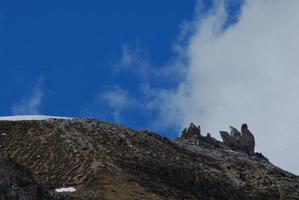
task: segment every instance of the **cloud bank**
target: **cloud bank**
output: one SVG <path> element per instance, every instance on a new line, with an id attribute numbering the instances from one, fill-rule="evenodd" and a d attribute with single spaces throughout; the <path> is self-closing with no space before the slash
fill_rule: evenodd
<path id="1" fill-rule="evenodd" d="M 192 121 L 200 124 L 205 132 L 210 132 L 216 137 L 219 130 L 227 130 L 230 124 L 239 128 L 243 122 L 247 122 L 250 128 L 255 135 L 257 143 L 257 150 L 263 152 L 273 162 L 283 168 L 299 174 L 299 160 L 293 157 L 299 153 L 299 42 L 299 13 L 297 9 L 299 5 L 299 0 L 247 0 L 243 6 L 238 21 L 224 30 L 229 14 L 225 8 L 225 3 L 216 2 L 209 15 L 204 17 L 195 17 L 194 21 L 189 24 L 195 30 L 186 46 L 181 47 L 184 51 L 184 56 L 187 60 L 185 77 L 175 89 L 156 92 L 156 98 L 155 102 L 158 106 L 162 122 L 166 124 L 179 124 L 182 128 Z"/>

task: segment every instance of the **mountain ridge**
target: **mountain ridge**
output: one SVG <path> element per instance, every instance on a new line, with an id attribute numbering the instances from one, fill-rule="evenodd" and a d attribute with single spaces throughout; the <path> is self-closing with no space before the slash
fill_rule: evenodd
<path id="1" fill-rule="evenodd" d="M 55 189 L 64 186 L 76 187 L 77 191 L 66 195 L 70 199 L 98 199 L 102 200 L 123 199 L 175 200 L 182 199 L 299 199 L 299 177 L 283 170 L 273 165 L 264 157 L 258 154 L 252 156 L 237 150 L 233 150 L 223 143 L 206 136 L 201 136 L 197 138 L 180 138 L 172 140 L 147 130 L 136 130 L 112 123 L 91 119 L 50 119 L 45 120 L 7 121 L 0 121 L 0 155 L 11 157 L 21 164 L 31 169 L 34 177 L 40 183 L 46 185 L 53 194 Z"/>

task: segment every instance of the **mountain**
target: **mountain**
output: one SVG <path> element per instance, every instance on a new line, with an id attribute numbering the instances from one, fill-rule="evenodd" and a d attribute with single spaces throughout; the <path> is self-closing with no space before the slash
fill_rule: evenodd
<path id="1" fill-rule="evenodd" d="M 192 125 L 182 132 L 182 137 L 175 139 L 170 139 L 146 130 L 136 130 L 122 126 L 92 119 L 61 118 L 45 116 L 41 117 L 28 117 L 20 117 L 0 118 L 0 156 L 10 157 L 20 164 L 31 170 L 36 181 L 47 188 L 54 197 L 64 199 L 86 200 L 90 199 L 109 200 L 196 200 L 200 199 L 207 200 L 217 199 L 248 200 L 252 199 L 261 200 L 269 199 L 273 200 L 294 199 L 299 199 L 299 177 L 283 170 L 273 165 L 261 154 L 257 153 L 250 155 L 240 149 L 231 147 L 227 144 L 218 141 L 210 136 L 202 136 L 199 130 Z M 75 192 L 56 194 L 55 188 L 74 188 Z"/>

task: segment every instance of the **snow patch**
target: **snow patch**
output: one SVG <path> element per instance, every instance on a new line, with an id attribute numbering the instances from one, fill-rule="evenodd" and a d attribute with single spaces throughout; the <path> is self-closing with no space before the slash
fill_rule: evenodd
<path id="1" fill-rule="evenodd" d="M 73 187 L 68 187 L 66 188 L 61 188 L 55 189 L 55 192 L 61 193 L 62 192 L 74 192 L 77 190 Z"/>
<path id="2" fill-rule="evenodd" d="M 18 121 L 35 120 L 39 120 L 56 119 L 73 119 L 69 117 L 50 116 L 42 115 L 19 115 L 17 116 L 6 116 L 0 117 L 0 121 Z"/>

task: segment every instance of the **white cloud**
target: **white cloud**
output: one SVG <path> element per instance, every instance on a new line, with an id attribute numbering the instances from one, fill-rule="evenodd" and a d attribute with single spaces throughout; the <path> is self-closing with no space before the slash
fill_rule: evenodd
<path id="1" fill-rule="evenodd" d="M 141 63 L 141 67 L 145 61 L 146 62 L 143 54 L 140 48 L 136 47 L 131 47 L 128 45 L 123 45 L 122 48 L 122 57 L 120 63 L 121 66 L 124 67 L 130 67 L 130 65 L 136 65 L 136 63 L 139 67 Z"/>
<path id="2" fill-rule="evenodd" d="M 127 44 L 123 44 L 122 47 L 122 52 L 120 61 L 115 64 L 114 68 L 113 68 L 115 72 L 132 72 L 136 75 L 137 75 L 143 79 L 148 79 L 150 75 L 151 71 L 150 72 L 151 65 L 150 60 L 148 56 L 148 54 L 144 49 L 139 41 L 136 41 L 138 42 Z"/>
<path id="3" fill-rule="evenodd" d="M 113 70 L 118 73 L 132 73 L 136 76 L 143 81 L 150 81 L 154 79 L 164 79 L 173 80 L 182 78 L 186 72 L 184 67 L 183 56 L 179 57 L 175 57 L 171 59 L 166 63 L 162 66 L 158 66 L 153 63 L 151 58 L 150 58 L 149 54 L 146 50 L 146 45 L 142 45 L 140 41 L 136 41 L 135 43 L 123 44 L 121 49 L 122 51 L 120 60 L 115 64 Z M 190 32 L 189 28 L 191 28 L 187 22 L 183 27 L 185 33 L 178 37 L 181 43 L 182 38 L 187 35 L 187 32 Z M 173 48 L 174 52 L 178 52 L 182 50 L 181 46 L 177 42 Z"/>
<path id="4" fill-rule="evenodd" d="M 255 135 L 257 143 L 257 150 L 262 152 L 276 164 L 283 168 L 299 174 L 299 160 L 293 157 L 299 153 L 299 137 L 298 133 L 299 127 L 299 54 L 299 14 L 298 10 L 299 0 L 248 0 L 244 5 L 238 21 L 224 31 L 222 29 L 227 17 L 223 4 L 218 2 L 208 17 L 195 17 L 194 21 L 189 24 L 195 32 L 190 38 L 187 46 L 181 46 L 181 51 L 187 58 L 186 73 L 184 79 L 175 90 L 153 91 L 156 96 L 149 106 L 157 106 L 161 114 L 161 121 L 164 125 L 179 124 L 181 128 L 194 121 L 202 125 L 204 131 L 213 133 L 216 137 L 219 130 L 226 130 L 229 125 L 240 126 L 243 122 L 247 122 L 250 128 Z"/>
<path id="5" fill-rule="evenodd" d="M 40 88 L 36 88 L 30 96 L 26 97 L 24 97 L 21 101 L 14 103 L 11 109 L 12 114 L 15 115 L 35 115 L 40 114 L 40 112 L 39 110 L 42 103 L 43 97 L 43 92 Z"/>
<path id="6" fill-rule="evenodd" d="M 122 88 L 118 86 L 114 86 L 103 92 L 98 95 L 97 100 L 98 98 L 98 103 L 103 106 L 108 106 L 111 111 L 112 109 L 112 114 L 115 121 L 121 121 L 121 113 L 126 109 L 130 107 L 135 104 L 135 99 L 130 96 L 129 95 L 127 91 Z"/>

